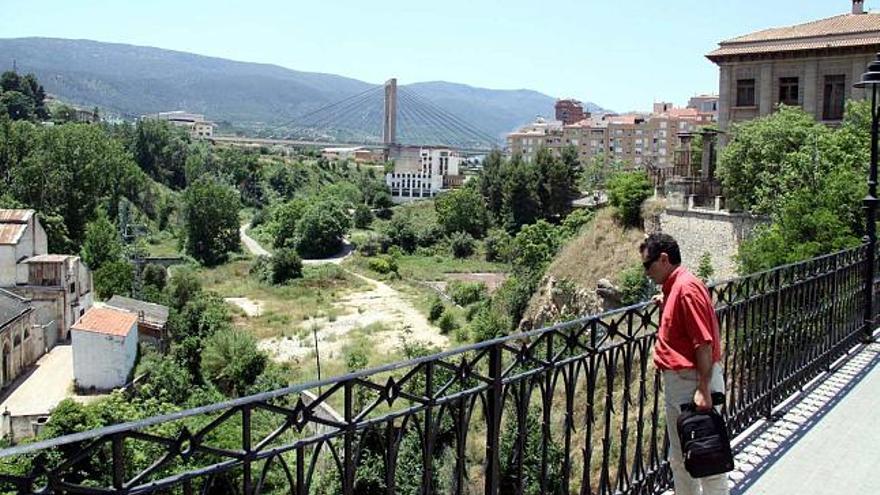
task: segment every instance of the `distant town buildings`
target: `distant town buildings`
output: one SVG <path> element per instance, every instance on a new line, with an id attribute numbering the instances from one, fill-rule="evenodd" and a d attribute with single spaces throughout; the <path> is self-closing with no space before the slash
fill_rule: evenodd
<path id="1" fill-rule="evenodd" d="M 386 183 L 390 189 L 392 198 L 395 203 L 403 203 L 421 199 L 431 199 L 443 190 L 460 186 L 464 179 L 459 170 L 462 161 L 462 157 L 459 152 L 449 148 L 430 148 L 403 146 L 392 147 L 390 158 L 394 163 L 394 168 L 393 172 L 386 174 Z"/>
<path id="2" fill-rule="evenodd" d="M 133 368 L 137 354 L 138 332 L 138 318 L 136 314 L 122 310 L 94 307 L 83 315 L 72 328 L 71 337 L 74 377 L 76 388 L 82 390 L 108 391 L 125 385 Z"/>
<path id="3" fill-rule="evenodd" d="M 384 150 L 380 149 L 373 149 L 365 147 L 329 147 L 322 149 L 322 157 L 329 160 L 352 160 L 356 163 L 372 163 L 384 161 Z"/>
<path id="4" fill-rule="evenodd" d="M 699 127 L 714 122 L 714 114 L 697 108 L 675 108 L 671 103 L 657 102 L 651 114 L 632 113 L 620 115 L 612 114 L 588 117 L 571 124 L 566 124 L 562 121 L 548 121 L 541 119 L 507 135 L 508 152 L 520 154 L 526 161 L 532 160 L 539 149 L 544 146 L 557 153 L 567 146 L 575 146 L 581 163 L 587 163 L 598 157 L 608 161 L 613 160 L 620 161 L 630 168 L 671 166 L 673 157 L 680 144 L 678 134 L 692 132 Z"/>
<path id="5" fill-rule="evenodd" d="M 167 121 L 174 125 L 187 129 L 191 137 L 195 139 L 205 139 L 213 137 L 215 123 L 205 120 L 204 115 L 180 111 L 171 111 L 145 115 L 140 118 L 145 119 L 157 119 Z"/>
<path id="6" fill-rule="evenodd" d="M 793 26 L 767 29 L 720 42 L 719 47 L 705 56 L 719 66 L 719 128 L 725 132 L 732 123 L 748 120 L 771 113 L 778 104 L 799 106 L 820 121 L 833 124 L 843 119 L 845 99 L 863 99 L 865 91 L 852 87 L 880 49 L 880 14 L 865 13 L 863 0 L 853 0 L 849 13 Z"/>
<path id="7" fill-rule="evenodd" d="M 590 116 L 590 113 L 585 113 L 581 102 L 573 99 L 560 99 L 556 101 L 555 108 L 555 117 L 557 121 L 561 121 L 565 125 L 569 125 L 580 121 Z"/>
<path id="8" fill-rule="evenodd" d="M 715 94 L 710 95 L 698 95 L 690 98 L 687 105 L 687 108 L 692 108 L 703 114 L 711 114 L 713 122 L 718 120 L 718 114 L 719 96 Z"/>

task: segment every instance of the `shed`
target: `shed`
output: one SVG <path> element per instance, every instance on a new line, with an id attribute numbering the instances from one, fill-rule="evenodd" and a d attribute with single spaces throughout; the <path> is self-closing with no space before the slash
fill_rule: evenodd
<path id="1" fill-rule="evenodd" d="M 163 350 L 166 338 L 166 328 L 169 312 L 169 308 L 163 305 L 117 295 L 114 295 L 104 306 L 130 312 L 138 315 L 138 337 L 140 342 L 151 344 Z"/>
<path id="2" fill-rule="evenodd" d="M 74 379 L 77 388 L 81 390 L 111 390 L 125 385 L 135 363 L 138 335 L 137 328 L 138 316 L 130 312 L 109 308 L 92 307 L 71 327 L 71 338 L 73 350 Z"/>

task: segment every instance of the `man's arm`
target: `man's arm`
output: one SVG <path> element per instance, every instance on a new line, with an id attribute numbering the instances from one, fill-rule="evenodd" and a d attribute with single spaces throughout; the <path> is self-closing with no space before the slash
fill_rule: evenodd
<path id="1" fill-rule="evenodd" d="M 713 364 L 713 348 L 711 343 L 699 346 L 696 350 L 696 366 L 699 381 L 694 396 L 694 400 L 697 410 L 708 410 L 712 407 L 712 403 L 710 386 Z"/>

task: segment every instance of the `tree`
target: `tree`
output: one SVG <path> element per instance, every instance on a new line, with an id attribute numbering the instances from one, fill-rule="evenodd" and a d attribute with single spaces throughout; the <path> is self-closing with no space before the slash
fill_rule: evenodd
<path id="1" fill-rule="evenodd" d="M 740 206 L 753 212 L 769 215 L 772 223 L 756 229 L 740 247 L 737 257 L 740 273 L 748 273 L 802 260 L 857 245 L 864 229 L 860 200 L 867 194 L 864 179 L 870 140 L 870 106 L 865 102 L 849 102 L 842 125 L 836 129 L 830 129 L 814 121 L 811 116 L 798 109 L 783 107 L 773 114 L 735 127 L 732 140 L 722 153 L 718 171 L 724 185 L 730 188 L 730 195 Z"/>
<path id="2" fill-rule="evenodd" d="M 296 226 L 296 249 L 305 258 L 321 258 L 330 256 L 341 251 L 343 238 L 349 227 L 350 221 L 348 214 L 343 205 L 338 201 L 330 199 L 316 202 L 308 206 Z"/>
<path id="3" fill-rule="evenodd" d="M 164 291 L 167 281 L 167 270 L 161 265 L 153 263 L 147 263 L 143 269 L 142 276 L 144 285 L 153 287 L 158 291 Z"/>
<path id="4" fill-rule="evenodd" d="M 610 204 L 616 208 L 622 224 L 631 227 L 637 227 L 641 225 L 641 204 L 652 195 L 652 188 L 647 176 L 644 172 L 640 171 L 624 172 L 615 175 L 608 181 L 609 197 Z"/>
<path id="5" fill-rule="evenodd" d="M 17 91 L 7 91 L 0 95 L 0 112 L 4 112 L 13 120 L 29 120 L 35 116 L 36 109 L 32 100 L 22 93 Z"/>
<path id="6" fill-rule="evenodd" d="M 543 148 L 539 152 L 536 158 L 536 163 L 539 169 L 540 179 L 539 195 L 543 209 L 544 218 L 551 219 L 564 217 L 571 209 L 571 201 L 577 197 L 577 191 L 575 185 L 576 176 L 579 166 L 576 149 L 571 145 L 563 149 L 562 156 L 558 158 Z"/>
<path id="7" fill-rule="evenodd" d="M 98 217 L 87 225 L 84 240 L 81 252 L 81 256 L 86 265 L 93 271 L 99 270 L 105 263 L 122 260 L 123 246 L 115 227 L 107 217 L 103 210 L 99 210 Z"/>
<path id="8" fill-rule="evenodd" d="M 217 332 L 207 338 L 201 357 L 201 370 L 203 378 L 216 386 L 227 395 L 240 396 L 253 384 L 266 367 L 268 360 L 267 356 L 257 348 L 256 340 L 249 334 L 243 331 L 235 329 L 224 329 Z"/>
<path id="9" fill-rule="evenodd" d="M 504 163 L 502 170 L 503 177 L 501 218 L 505 227 L 509 232 L 514 233 L 523 225 L 534 223 L 537 219 L 542 217 L 540 199 L 538 194 L 539 176 L 537 169 L 524 162 L 519 155 L 514 155 L 511 159 Z"/>
<path id="10" fill-rule="evenodd" d="M 542 219 L 531 225 L 524 226 L 511 242 L 511 254 L 515 269 L 525 273 L 540 273 L 548 265 L 555 255 L 559 247 L 560 240 L 556 228 Z"/>
<path id="11" fill-rule="evenodd" d="M 456 232 L 464 232 L 476 238 L 480 238 L 484 235 L 488 220 L 486 210 L 483 199 L 475 188 L 466 186 L 458 189 L 443 193 L 436 198 L 434 204 L 437 215 L 437 220 L 439 224 L 448 235 Z"/>
<path id="12" fill-rule="evenodd" d="M 508 261 L 510 256 L 510 250 L 511 236 L 504 229 L 491 229 L 484 242 L 486 261 Z"/>
<path id="13" fill-rule="evenodd" d="M 354 219 L 354 225 L 356 228 L 363 229 L 369 228 L 369 227 L 373 220 L 373 215 L 370 209 L 367 205 L 363 204 L 358 204 L 355 208 L 353 219 Z"/>
<path id="14" fill-rule="evenodd" d="M 277 248 L 287 245 L 295 245 L 296 228 L 299 221 L 307 207 L 307 203 L 303 200 L 299 199 L 295 199 L 284 203 L 274 209 L 272 215 L 273 246 Z"/>
<path id="15" fill-rule="evenodd" d="M 168 122 L 157 119 L 140 119 L 136 125 L 132 151 L 135 159 L 141 169 L 156 180 L 174 189 L 183 189 L 186 185 L 186 165 L 189 142 L 189 135 L 183 130 L 175 127 Z"/>
<path id="16" fill-rule="evenodd" d="M 186 244 L 186 252 L 209 267 L 223 262 L 229 252 L 238 251 L 240 247 L 238 217 L 238 213 L 240 205 L 238 192 L 211 176 L 203 176 L 187 188 L 184 195 L 184 213 L 187 233 Z"/>
<path id="17" fill-rule="evenodd" d="M 503 198 L 503 179 L 502 170 L 504 162 L 501 152 L 497 150 L 493 150 L 486 158 L 483 163 L 482 173 L 480 179 L 480 192 L 486 202 L 487 208 L 496 220 L 500 220 L 502 212 Z"/>
<path id="18" fill-rule="evenodd" d="M 832 162 L 820 159 L 832 144 L 832 131 L 799 108 L 780 106 L 779 110 L 765 117 L 735 125 L 731 131 L 733 137 L 720 153 L 717 175 L 721 181 L 727 199 L 740 208 L 758 214 L 770 214 L 779 209 L 786 196 L 791 192 L 807 187 L 821 175 L 827 172 Z"/>
<path id="19" fill-rule="evenodd" d="M 191 268 L 184 267 L 175 269 L 172 274 L 169 286 L 171 305 L 180 312 L 190 301 L 195 299 L 202 291 L 201 281 L 196 274 Z"/>
<path id="20" fill-rule="evenodd" d="M 128 262 L 120 260 L 104 262 L 99 269 L 94 272 L 94 284 L 96 292 L 99 298 L 104 299 L 108 299 L 115 295 L 129 296 L 133 281 L 133 267 Z"/>
<path id="21" fill-rule="evenodd" d="M 20 76 L 14 71 L 4 71 L 0 77 L 0 92 L 8 92 L 12 91 L 21 92 L 22 89 Z"/>
<path id="22" fill-rule="evenodd" d="M 389 223 L 388 223 L 384 232 L 392 244 L 398 246 L 405 252 L 411 252 L 415 250 L 417 243 L 417 235 L 411 215 L 407 212 L 398 211 L 394 215 Z"/>

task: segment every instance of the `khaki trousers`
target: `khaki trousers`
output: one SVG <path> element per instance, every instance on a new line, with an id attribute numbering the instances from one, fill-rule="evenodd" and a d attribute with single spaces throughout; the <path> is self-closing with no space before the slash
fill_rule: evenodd
<path id="1" fill-rule="evenodd" d="M 666 412 L 667 428 L 670 445 L 668 457 L 673 474 L 675 495 L 727 495 L 729 491 L 726 473 L 703 478 L 692 478 L 685 469 L 676 423 L 681 411 L 679 405 L 692 402 L 698 383 L 698 376 L 695 368 L 675 371 L 666 371 L 662 373 L 663 378 Z M 720 363 L 716 363 L 713 367 L 710 388 L 712 392 L 725 392 L 723 373 Z"/>

